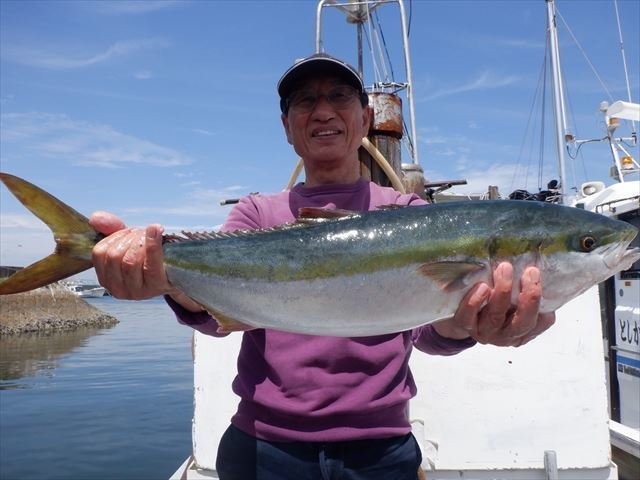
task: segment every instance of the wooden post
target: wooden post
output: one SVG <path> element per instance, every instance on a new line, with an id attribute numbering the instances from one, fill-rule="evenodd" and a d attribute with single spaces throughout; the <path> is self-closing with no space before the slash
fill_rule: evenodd
<path id="1" fill-rule="evenodd" d="M 387 160 L 397 175 L 402 178 L 400 142 L 403 132 L 401 98 L 397 95 L 388 93 L 374 92 L 369 95 L 369 102 L 373 112 L 372 124 L 368 136 L 373 145 L 378 149 Z M 361 175 L 383 186 L 391 186 L 390 181 L 382 170 L 364 149 L 360 149 Z"/>

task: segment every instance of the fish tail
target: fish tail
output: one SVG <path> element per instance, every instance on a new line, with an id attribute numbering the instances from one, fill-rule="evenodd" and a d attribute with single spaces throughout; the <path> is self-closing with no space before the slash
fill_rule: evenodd
<path id="1" fill-rule="evenodd" d="M 46 224 L 52 231 L 56 245 L 54 253 L 18 271 L 7 279 L 0 282 L 0 295 L 18 293 L 27 291 L 44 286 L 88 269 L 92 267 L 91 252 L 94 245 L 104 236 L 91 227 L 87 218 L 55 197 L 36 186 L 18 177 L 4 173 L 0 173 L 0 179 L 20 202 Z"/>

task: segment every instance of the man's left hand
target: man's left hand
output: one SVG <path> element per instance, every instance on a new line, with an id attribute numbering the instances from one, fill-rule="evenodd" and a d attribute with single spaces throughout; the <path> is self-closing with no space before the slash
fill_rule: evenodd
<path id="1" fill-rule="evenodd" d="M 453 318 L 433 324 L 437 332 L 444 337 L 460 339 L 471 337 L 483 344 L 491 344 L 499 346 L 522 346 L 535 338 L 555 323 L 555 313 L 539 313 L 539 309 L 542 292 L 539 269 L 535 267 L 526 268 L 521 278 L 521 286 L 516 305 L 512 305 L 513 266 L 505 261 L 497 267 L 493 275 L 493 289 L 484 283 L 477 284 L 465 295 Z"/>

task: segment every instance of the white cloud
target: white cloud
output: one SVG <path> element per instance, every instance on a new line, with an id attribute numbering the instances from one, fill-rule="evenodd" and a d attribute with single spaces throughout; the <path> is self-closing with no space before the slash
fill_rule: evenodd
<path id="1" fill-rule="evenodd" d="M 36 152 L 38 155 L 82 166 L 94 166 L 108 168 L 122 167 L 126 164 L 141 164 L 158 167 L 171 167 L 190 164 L 192 160 L 187 156 L 173 149 L 156 144 L 150 141 L 122 133 L 109 126 L 74 120 L 65 115 L 34 112 L 32 113 L 10 113 L 0 115 L 0 140 L 5 154 L 16 147 L 28 152 Z"/>
<path id="2" fill-rule="evenodd" d="M 23 215 L 21 214 L 2 214 L 2 228 L 17 228 L 29 230 L 49 231 L 48 227 L 38 219 L 32 215 L 28 214 Z"/>
<path id="3" fill-rule="evenodd" d="M 507 76 L 497 75 L 489 71 L 485 71 L 480 73 L 477 77 L 463 84 L 455 85 L 437 90 L 431 94 L 418 99 L 418 101 L 426 101 L 467 92 L 499 88 L 513 84 L 521 79 L 516 76 Z"/>
<path id="4" fill-rule="evenodd" d="M 55 243 L 49 229 L 41 222 L 34 217 L 29 215 L 16 215 L 3 213 L 0 225 L 0 238 L 2 238 L 2 242 L 0 242 L 0 264 L 5 265 L 22 266 L 30 264 L 48 255 L 53 252 Z"/>
<path id="5" fill-rule="evenodd" d="M 534 49 L 543 50 L 545 47 L 545 43 L 538 41 L 533 41 L 517 38 L 519 39 L 509 39 L 503 38 L 501 39 L 493 39 L 495 45 L 503 47 L 510 47 L 522 49 Z"/>
<path id="6" fill-rule="evenodd" d="M 194 181 L 190 181 L 186 182 L 180 184 L 181 187 L 195 187 L 201 184 L 201 181 L 195 180 Z"/>
<path id="7" fill-rule="evenodd" d="M 152 73 L 148 70 L 139 70 L 133 74 L 134 78 L 140 80 L 146 80 L 152 78 Z"/>
<path id="8" fill-rule="evenodd" d="M 497 186 L 500 192 L 503 196 L 507 196 L 511 191 L 511 186 L 513 180 L 515 165 L 509 164 L 493 164 L 486 168 L 480 168 L 467 165 L 457 167 L 458 172 L 463 173 L 467 181 L 467 185 L 459 189 L 465 193 L 483 193 L 487 192 L 489 186 Z"/>
<path id="9" fill-rule="evenodd" d="M 189 192 L 188 196 L 178 205 L 167 207 L 137 207 L 125 209 L 125 214 L 130 215 L 153 214 L 154 216 L 159 215 L 174 215 L 182 217 L 202 217 L 216 219 L 223 219 L 229 214 L 229 207 L 220 205 L 220 201 L 226 199 L 237 198 L 248 194 L 247 187 L 236 185 L 232 185 L 218 189 L 212 189 L 196 188 Z"/>
<path id="10" fill-rule="evenodd" d="M 59 70 L 83 68 L 109 61 L 115 58 L 122 57 L 141 51 L 169 47 L 169 42 L 159 38 L 146 39 L 115 42 L 103 51 L 95 53 L 75 53 L 51 51 L 51 48 L 22 45 L 16 45 L 6 41 L 0 51 L 3 59 L 27 66 Z"/>
<path id="11" fill-rule="evenodd" d="M 177 6 L 181 4 L 186 5 L 187 1 L 183 0 L 103 0 L 98 2 L 89 2 L 89 6 L 99 13 L 114 15 L 129 14 L 142 14 L 165 9 Z"/>
<path id="12" fill-rule="evenodd" d="M 197 133 L 201 135 L 208 136 L 212 136 L 216 135 L 216 133 L 208 130 L 195 128 L 191 130 L 192 132 Z"/>

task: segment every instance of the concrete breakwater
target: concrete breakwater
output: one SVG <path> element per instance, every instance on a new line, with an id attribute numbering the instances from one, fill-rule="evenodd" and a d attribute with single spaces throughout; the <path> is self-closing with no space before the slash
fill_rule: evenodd
<path id="1" fill-rule="evenodd" d="M 82 327 L 103 327 L 112 326 L 120 322 L 114 317 L 109 315 L 83 300 L 60 285 L 53 284 L 29 292 L 0 296 L 0 336 L 27 333 L 43 333 L 57 331 L 71 330 Z"/>

